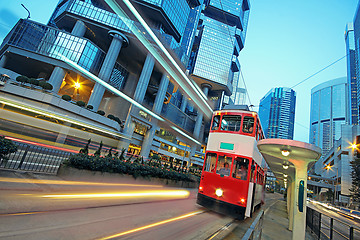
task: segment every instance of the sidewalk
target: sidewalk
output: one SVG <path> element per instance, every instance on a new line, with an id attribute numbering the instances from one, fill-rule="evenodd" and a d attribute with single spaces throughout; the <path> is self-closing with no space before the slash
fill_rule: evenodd
<path id="1" fill-rule="evenodd" d="M 286 207 L 286 202 L 280 194 L 275 193 L 278 199 L 269 206 L 265 206 L 265 208 L 262 232 L 262 240 L 272 240 L 274 239 L 279 240 L 292 240 L 292 232 L 288 229 L 289 221 L 287 212 Z M 305 236 L 305 240 L 316 240 L 309 231 L 306 231 Z"/>

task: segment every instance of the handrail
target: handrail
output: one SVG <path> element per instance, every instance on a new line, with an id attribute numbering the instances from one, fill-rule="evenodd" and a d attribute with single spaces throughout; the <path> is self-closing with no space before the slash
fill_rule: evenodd
<path id="1" fill-rule="evenodd" d="M 262 222 L 264 214 L 264 210 L 261 210 L 257 217 L 256 217 L 254 221 L 246 232 L 244 236 L 243 235 L 242 240 L 247 240 L 252 239 L 252 240 L 254 239 L 254 235 L 255 231 L 260 227 L 260 232 L 258 238 L 255 238 L 256 239 L 261 239 L 261 232 Z"/>

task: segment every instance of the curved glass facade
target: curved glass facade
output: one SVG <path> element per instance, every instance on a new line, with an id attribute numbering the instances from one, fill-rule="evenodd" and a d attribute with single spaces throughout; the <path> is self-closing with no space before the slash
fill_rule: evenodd
<path id="1" fill-rule="evenodd" d="M 322 148 L 322 153 L 324 154 L 333 147 L 334 141 L 339 139 L 341 136 L 341 125 L 348 123 L 348 113 L 347 115 L 348 104 L 347 100 L 348 92 L 347 80 L 345 77 L 336 79 L 320 84 L 312 89 L 311 100 L 310 125 L 309 142 Z"/>
<path id="2" fill-rule="evenodd" d="M 6 44 L 21 48 L 56 59 L 61 60 L 65 57 L 97 76 L 99 72 L 105 57 L 105 52 L 104 52 L 89 40 L 74 36 L 69 33 L 27 20 L 22 19 L 17 24 L 12 31 L 8 41 Z M 115 82 L 124 82 L 129 72 L 119 64 L 117 64 L 114 69 L 112 74 L 110 83 Z M 119 86 L 121 85 L 117 84 L 115 85 Z"/>

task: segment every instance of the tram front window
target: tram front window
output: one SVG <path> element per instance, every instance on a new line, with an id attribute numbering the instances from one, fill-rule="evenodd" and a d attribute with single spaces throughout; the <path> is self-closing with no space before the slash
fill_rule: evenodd
<path id="1" fill-rule="evenodd" d="M 221 123 L 221 130 L 226 131 L 234 131 L 236 132 L 240 130 L 241 120 L 241 116 L 239 115 L 223 115 Z"/>
<path id="2" fill-rule="evenodd" d="M 217 168 L 216 173 L 217 173 L 224 176 L 228 176 L 230 175 L 231 157 L 223 156 L 219 156 L 218 159 Z"/>
<path id="3" fill-rule="evenodd" d="M 249 163 L 248 159 L 243 158 L 239 157 L 236 157 L 234 161 L 234 164 L 232 176 L 237 179 L 243 180 L 247 180 L 248 174 L 248 167 Z"/>
<path id="4" fill-rule="evenodd" d="M 214 171 L 215 169 L 217 154 L 215 153 L 207 153 L 206 157 L 205 168 L 204 170 L 210 172 Z"/>

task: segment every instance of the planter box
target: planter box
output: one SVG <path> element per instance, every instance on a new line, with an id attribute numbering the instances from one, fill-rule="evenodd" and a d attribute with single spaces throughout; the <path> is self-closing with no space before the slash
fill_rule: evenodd
<path id="1" fill-rule="evenodd" d="M 131 183 L 135 184 L 156 185 L 160 185 L 172 187 L 191 188 L 198 188 L 199 182 L 187 182 L 171 180 L 158 178 L 147 178 L 139 177 L 135 179 L 133 176 L 124 174 L 112 173 L 93 171 L 85 170 L 81 170 L 74 168 L 61 165 L 58 171 L 57 176 L 63 178 L 61 179 L 76 181 L 82 181 L 110 183 Z"/>

